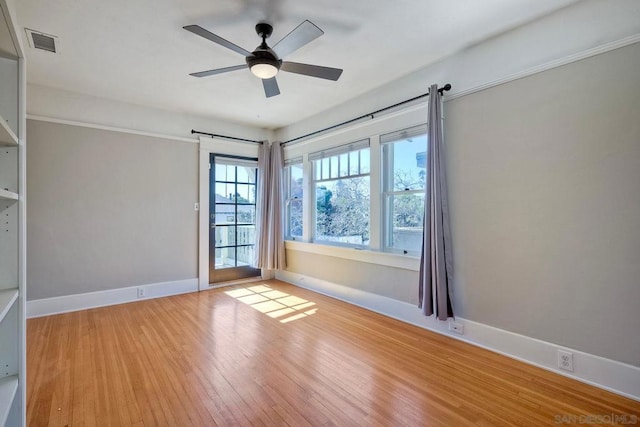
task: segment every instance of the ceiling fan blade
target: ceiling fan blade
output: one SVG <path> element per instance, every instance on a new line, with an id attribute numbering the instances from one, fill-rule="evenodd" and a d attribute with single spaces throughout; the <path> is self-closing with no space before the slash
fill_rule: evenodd
<path id="1" fill-rule="evenodd" d="M 297 27 L 278 42 L 272 49 L 280 58 L 282 58 L 292 53 L 308 43 L 314 40 L 324 34 L 324 32 L 314 24 L 307 20 L 306 20 Z"/>
<path id="2" fill-rule="evenodd" d="M 201 27 L 197 25 L 189 25 L 183 27 L 184 29 L 202 37 L 218 44 L 234 51 L 246 57 L 252 54 L 250 52 L 221 37 L 216 35 Z"/>
<path id="3" fill-rule="evenodd" d="M 248 67 L 247 64 L 244 64 L 240 65 L 210 70 L 199 72 L 194 73 L 190 73 L 191 76 L 198 77 L 204 77 L 227 72 L 234 71 L 246 68 Z"/>
<path id="4" fill-rule="evenodd" d="M 267 98 L 281 94 L 275 77 L 272 78 L 268 79 L 262 79 L 263 86 L 265 91 L 265 94 Z"/>
<path id="5" fill-rule="evenodd" d="M 280 70 L 293 73 L 330 80 L 337 81 L 341 75 L 343 71 L 342 69 L 299 63 L 286 61 L 282 63 Z"/>

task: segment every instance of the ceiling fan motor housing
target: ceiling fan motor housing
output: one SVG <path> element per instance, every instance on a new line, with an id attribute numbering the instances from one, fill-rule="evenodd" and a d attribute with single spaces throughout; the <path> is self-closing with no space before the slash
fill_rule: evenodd
<path id="1" fill-rule="evenodd" d="M 255 27 L 256 32 L 259 36 L 263 38 L 263 40 L 270 37 L 273 31 L 273 27 L 269 24 L 265 22 L 259 22 Z"/>
<path id="2" fill-rule="evenodd" d="M 272 33 L 273 29 L 271 25 L 265 22 L 260 22 L 254 27 L 257 33 L 263 40 L 260 46 L 255 49 L 252 54 L 246 57 L 246 63 L 250 69 L 256 65 L 263 64 L 269 65 L 275 67 L 277 71 L 280 69 L 282 62 L 271 48 L 266 44 L 266 40 Z"/>
<path id="3" fill-rule="evenodd" d="M 246 57 L 246 62 L 249 67 L 250 68 L 258 64 L 266 64 L 271 65 L 275 67 L 279 70 L 282 63 L 282 60 L 278 58 L 276 54 L 268 47 L 267 45 L 265 49 L 262 44 L 250 55 Z"/>

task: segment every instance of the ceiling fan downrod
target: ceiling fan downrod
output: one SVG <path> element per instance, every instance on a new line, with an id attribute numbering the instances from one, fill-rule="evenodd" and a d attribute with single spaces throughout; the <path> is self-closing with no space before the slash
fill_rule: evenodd
<path id="1" fill-rule="evenodd" d="M 265 22 L 259 22 L 255 27 L 256 32 L 263 40 L 263 44 L 266 44 L 266 39 L 270 37 L 273 31 L 273 27 L 269 24 Z"/>

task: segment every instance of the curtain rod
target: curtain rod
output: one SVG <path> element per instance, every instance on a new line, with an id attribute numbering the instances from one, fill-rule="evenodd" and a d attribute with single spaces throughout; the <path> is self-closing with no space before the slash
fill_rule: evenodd
<path id="1" fill-rule="evenodd" d="M 289 140 L 281 143 L 280 145 L 283 146 L 290 143 L 330 130 L 349 124 L 368 117 L 374 118 L 374 115 L 394 108 L 414 101 L 421 98 L 428 96 L 429 92 L 406 100 L 378 110 L 372 112 L 340 123 L 335 125 L 330 126 L 323 129 L 312 132 Z M 446 83 L 443 87 L 438 89 L 438 92 L 442 95 L 444 91 L 448 91 L 452 88 L 451 84 Z"/>
<path id="2" fill-rule="evenodd" d="M 263 144 L 263 141 L 260 141 L 247 139 L 235 137 L 223 135 L 204 132 L 199 131 L 191 129 L 191 134 L 197 134 L 204 135 L 212 137 L 222 138 L 237 141 L 259 144 Z"/>

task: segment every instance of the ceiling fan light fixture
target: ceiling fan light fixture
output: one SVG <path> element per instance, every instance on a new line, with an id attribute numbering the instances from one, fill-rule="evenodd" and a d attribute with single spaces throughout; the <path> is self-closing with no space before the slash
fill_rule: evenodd
<path id="1" fill-rule="evenodd" d="M 264 80 L 274 78 L 279 70 L 282 62 L 272 50 L 268 47 L 264 41 L 253 53 L 246 57 L 246 62 L 251 72 L 257 77 Z"/>
<path id="2" fill-rule="evenodd" d="M 257 77 L 261 79 L 268 79 L 272 78 L 276 76 L 279 70 L 277 66 L 272 63 L 268 62 L 261 62 L 263 61 L 254 63 L 250 67 L 250 71 Z"/>

